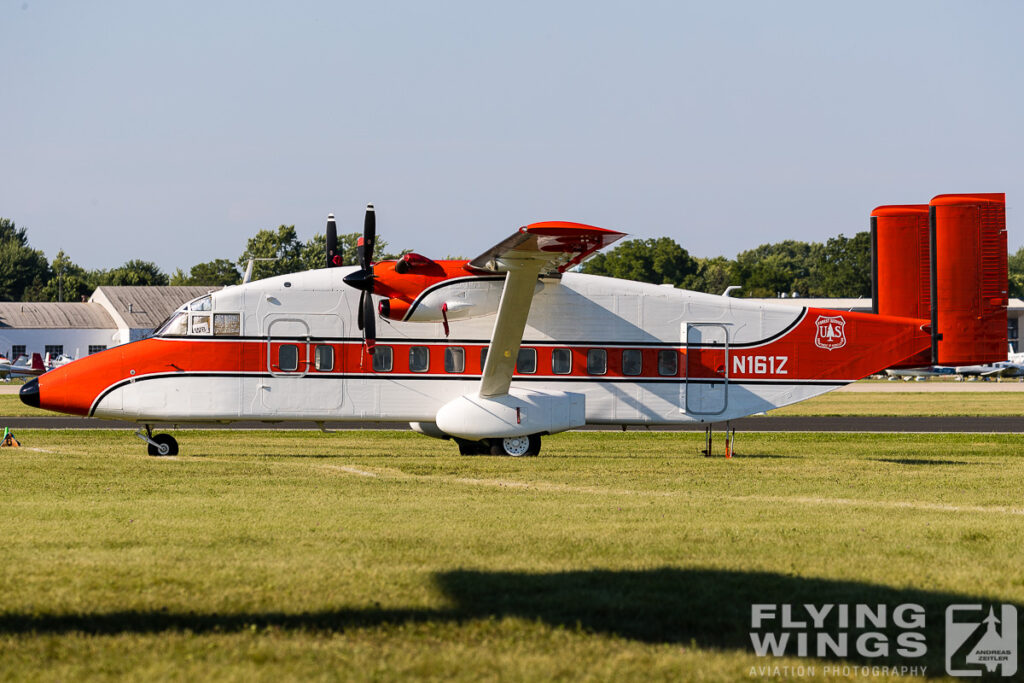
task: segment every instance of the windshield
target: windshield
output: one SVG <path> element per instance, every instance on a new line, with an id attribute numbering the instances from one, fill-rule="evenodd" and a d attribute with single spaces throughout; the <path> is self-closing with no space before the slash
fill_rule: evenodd
<path id="1" fill-rule="evenodd" d="M 187 328 L 187 314 L 182 311 L 176 312 L 155 331 L 154 336 L 185 336 Z"/>
<path id="2" fill-rule="evenodd" d="M 192 311 L 208 311 L 212 310 L 212 299 L 210 295 L 205 296 L 195 300 L 190 303 L 189 308 Z"/>

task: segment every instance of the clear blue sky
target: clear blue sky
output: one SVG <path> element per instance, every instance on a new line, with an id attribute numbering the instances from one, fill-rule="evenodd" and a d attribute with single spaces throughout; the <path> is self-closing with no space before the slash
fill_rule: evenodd
<path id="1" fill-rule="evenodd" d="M 256 230 L 294 223 L 303 240 L 323 230 L 327 212 L 337 213 L 342 231 L 360 230 L 364 203 L 377 203 L 379 231 L 392 245 L 439 257 L 452 253 L 473 257 L 527 222 L 552 219 L 586 222 L 643 237 L 671 236 L 696 256 L 724 255 L 787 238 L 817 241 L 866 229 L 870 210 L 878 204 L 927 202 L 935 193 L 1007 191 L 1010 250 L 1024 243 L 1018 208 L 1024 200 L 1024 39 L 1024 2 L 515 2 L 52 2 L 0 0 L 0 214 L 29 229 L 31 243 L 52 258 L 60 247 L 85 267 L 113 267 L 132 257 L 153 260 L 167 271 L 220 257 L 236 259 Z"/>

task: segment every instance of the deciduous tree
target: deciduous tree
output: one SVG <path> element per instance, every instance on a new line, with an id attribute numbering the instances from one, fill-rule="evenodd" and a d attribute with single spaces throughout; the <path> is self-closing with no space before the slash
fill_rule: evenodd
<path id="1" fill-rule="evenodd" d="M 49 264 L 43 252 L 29 247 L 26 228 L 18 228 L 14 222 L 5 218 L 0 218 L 0 301 L 11 301 L 36 300 L 42 297 L 42 290 L 50 276 Z"/>

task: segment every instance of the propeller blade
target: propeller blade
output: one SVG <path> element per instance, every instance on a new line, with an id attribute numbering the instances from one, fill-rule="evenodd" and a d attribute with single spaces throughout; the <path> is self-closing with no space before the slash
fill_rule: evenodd
<path id="1" fill-rule="evenodd" d="M 357 323 L 358 329 L 363 330 L 364 328 L 365 300 L 368 296 L 368 292 L 364 289 L 361 293 L 357 315 Z"/>
<path id="2" fill-rule="evenodd" d="M 358 242 L 358 253 L 360 265 L 363 270 L 369 270 L 372 275 L 372 262 L 374 253 L 375 241 L 375 210 L 373 204 L 368 204 L 366 210 L 363 235 Z"/>
<path id="3" fill-rule="evenodd" d="M 375 328 L 375 320 L 376 318 L 372 298 L 369 292 L 364 292 L 362 296 L 363 298 L 361 309 L 361 316 L 363 324 L 364 336 L 364 340 L 368 347 L 374 347 L 376 337 Z"/>
<path id="4" fill-rule="evenodd" d="M 326 268 L 336 267 L 342 265 L 342 260 L 340 255 L 337 250 L 337 229 L 334 215 L 332 212 L 328 217 L 326 232 Z"/>

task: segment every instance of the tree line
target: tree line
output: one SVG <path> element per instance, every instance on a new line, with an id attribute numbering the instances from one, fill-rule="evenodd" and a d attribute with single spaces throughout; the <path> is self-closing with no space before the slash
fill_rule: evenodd
<path id="1" fill-rule="evenodd" d="M 152 262 L 133 258 L 117 268 L 89 270 L 77 264 L 61 249 L 50 263 L 42 251 L 30 247 L 26 228 L 20 228 L 10 219 L 0 218 L 0 301 L 79 301 L 89 296 L 97 287 L 107 285 L 195 285 L 226 286 L 240 283 L 249 260 L 253 259 L 253 279 L 324 267 L 326 259 L 326 237 L 322 232 L 305 242 L 300 240 L 294 226 L 281 225 L 275 229 L 264 229 L 248 240 L 244 252 L 234 261 L 222 258 L 193 265 L 187 273 L 180 268 L 168 275 Z M 338 235 L 338 248 L 345 264 L 354 264 L 356 260 L 356 246 L 361 233 L 354 232 Z M 374 260 L 398 258 L 387 251 L 388 243 L 377 237 Z"/>
<path id="2" fill-rule="evenodd" d="M 805 297 L 870 297 L 870 233 L 860 232 L 849 238 L 841 234 L 822 243 L 791 240 L 767 244 L 741 252 L 732 260 L 723 256 L 695 257 L 669 237 L 628 240 L 609 252 L 597 254 L 582 266 L 585 273 L 663 284 L 720 295 L 730 285 L 742 287 L 739 296 L 754 297 L 798 296 Z M 300 240 L 293 225 L 281 225 L 274 229 L 263 229 L 247 240 L 244 252 L 234 261 L 222 258 L 196 264 L 186 272 L 180 268 L 168 275 L 153 263 L 133 258 L 117 268 L 89 270 L 77 265 L 61 249 L 50 263 L 41 251 L 30 247 L 26 228 L 18 228 L 13 221 L 0 217 L 0 301 L 78 301 L 103 285 L 198 285 L 221 286 L 239 284 L 248 261 L 254 258 L 252 280 L 321 267 L 325 264 L 325 235 L 320 232 L 307 241 Z M 1008 257 L 1010 297 L 1024 297 L 1024 247 Z M 345 264 L 355 264 L 358 232 L 339 234 L 339 248 Z M 374 260 L 392 259 L 405 252 L 389 253 L 387 241 L 377 238 Z"/>
<path id="3" fill-rule="evenodd" d="M 774 297 L 782 295 L 808 297 L 871 297 L 870 237 L 868 232 L 860 232 L 849 239 L 841 234 L 822 243 L 791 240 L 762 245 L 739 253 L 734 259 L 718 256 L 706 258 L 692 256 L 671 238 L 637 239 L 626 241 L 611 251 L 596 255 L 584 264 L 582 272 L 674 286 L 719 295 L 732 285 L 742 287 L 736 295 L 750 297 Z"/>

